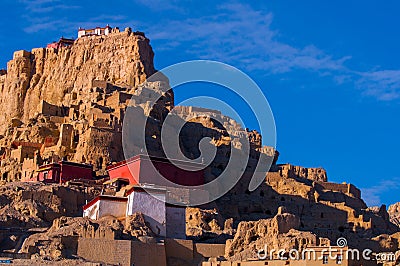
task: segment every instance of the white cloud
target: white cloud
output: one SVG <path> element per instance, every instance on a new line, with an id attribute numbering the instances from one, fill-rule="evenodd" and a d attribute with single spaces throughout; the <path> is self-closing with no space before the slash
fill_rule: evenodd
<path id="1" fill-rule="evenodd" d="M 400 70 L 378 70 L 380 71 L 375 71 L 360 73 L 359 74 L 361 77 L 358 82 L 358 86 L 368 95 L 376 97 L 380 100 L 387 101 L 395 100 L 400 98 Z"/>
<path id="2" fill-rule="evenodd" d="M 184 9 L 181 4 L 180 6 L 180 1 L 178 0 L 169 1 L 161 0 L 151 0 L 153 1 L 145 0 L 136 0 L 135 2 L 150 8 L 151 9 L 157 11 L 173 10 L 174 11 L 182 12 L 185 10 Z"/>
<path id="3" fill-rule="evenodd" d="M 162 42 L 161 49 L 166 50 L 170 49 L 179 50 L 183 52 L 202 59 L 213 59 L 236 65 L 249 70 L 261 70 L 268 74 L 277 74 L 290 72 L 298 69 L 318 72 L 322 76 L 330 76 L 337 84 L 352 83 L 362 91 L 363 95 L 375 97 L 376 99 L 386 101 L 400 99 L 400 70 L 378 70 L 362 72 L 349 68 L 345 66 L 346 61 L 351 59 L 351 56 L 345 55 L 338 57 L 331 55 L 311 44 L 304 47 L 299 47 L 280 41 L 280 33 L 272 28 L 273 18 L 273 13 L 256 10 L 245 4 L 228 4 L 219 6 L 217 14 L 179 20 L 160 20 L 157 24 L 149 26 L 145 29 L 152 41 Z"/>
<path id="4" fill-rule="evenodd" d="M 67 2 L 63 2 L 59 0 L 20 0 L 21 3 L 25 5 L 25 9 L 29 12 L 34 13 L 49 13 L 54 11 L 54 10 L 75 9 L 80 8 L 80 6 L 64 4 Z"/>
<path id="5" fill-rule="evenodd" d="M 176 21 L 162 21 L 158 24 L 149 27 L 147 31 L 152 40 L 173 41 L 168 48 L 176 48 L 179 44 L 186 52 L 201 58 L 206 58 L 224 61 L 229 63 L 240 64 L 250 70 L 266 70 L 272 73 L 284 73 L 298 68 L 315 71 L 326 70 L 337 70 L 344 69 L 343 63 L 351 57 L 334 58 L 312 45 L 301 48 L 295 47 L 278 40 L 279 33 L 271 28 L 273 14 L 255 10 L 246 5 L 238 4 L 220 5 L 218 14 Z M 187 45 L 195 41 L 196 45 Z"/>
<path id="6" fill-rule="evenodd" d="M 400 178 L 393 178 L 395 179 L 385 180 L 374 186 L 365 188 L 361 188 L 362 196 L 362 197 L 369 207 L 370 206 L 379 206 L 383 203 L 381 199 L 382 194 L 383 195 L 394 191 L 400 189 Z"/>

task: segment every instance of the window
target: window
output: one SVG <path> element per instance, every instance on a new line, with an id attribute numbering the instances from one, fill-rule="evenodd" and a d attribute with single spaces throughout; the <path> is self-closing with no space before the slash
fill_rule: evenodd
<path id="1" fill-rule="evenodd" d="M 324 264 L 328 264 L 328 255 L 323 255 L 323 258 L 322 263 Z"/>
<path id="2" fill-rule="evenodd" d="M 339 254 L 338 256 L 337 254 L 336 263 L 337 264 L 342 264 L 342 262 L 343 258 L 341 254 Z"/>

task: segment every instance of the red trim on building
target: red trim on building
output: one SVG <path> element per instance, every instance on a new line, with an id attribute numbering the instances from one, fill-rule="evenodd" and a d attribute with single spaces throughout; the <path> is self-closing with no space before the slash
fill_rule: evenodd
<path id="1" fill-rule="evenodd" d="M 127 196 L 131 194 L 133 192 L 143 192 L 149 194 L 148 190 L 158 194 L 166 194 L 166 189 L 158 188 L 145 187 L 135 186 L 126 191 L 126 194 Z"/>
<path id="2" fill-rule="evenodd" d="M 92 180 L 93 178 L 93 166 L 91 165 L 72 162 L 66 161 L 60 161 L 62 162 L 48 164 L 39 166 L 37 179 L 29 181 L 42 181 L 48 183 L 64 183 L 71 180 L 79 179 L 83 179 Z"/>
<path id="3" fill-rule="evenodd" d="M 148 156 L 141 154 L 140 154 L 130 158 L 113 164 L 108 166 L 106 170 L 111 170 L 127 164 L 128 163 L 144 159 L 148 159 L 152 161 L 169 163 L 173 162 L 176 164 L 180 164 L 187 165 L 196 166 L 202 169 L 204 166 L 203 164 L 180 160 L 169 159 L 161 157 L 152 156 Z"/>
<path id="4" fill-rule="evenodd" d="M 20 146 L 31 147 L 40 149 L 41 148 L 43 144 L 39 143 L 27 142 L 17 141 L 13 141 L 11 144 L 11 148 L 15 148 L 14 149 L 18 148 L 18 146 Z"/>
<path id="5" fill-rule="evenodd" d="M 153 184 L 157 186 L 168 186 L 169 182 L 172 182 L 180 185 L 189 186 L 196 186 L 204 184 L 204 171 L 205 165 L 198 163 L 176 160 L 170 160 L 165 158 L 142 155 L 136 155 L 136 156 L 109 166 L 106 168 L 111 179 L 122 177 L 130 179 L 130 185 L 145 184 Z M 179 167 L 181 166 L 187 166 L 185 167 Z"/>
<path id="6" fill-rule="evenodd" d="M 127 198 L 125 197 L 119 197 L 104 195 L 99 195 L 91 201 L 85 205 L 83 206 L 83 210 L 85 210 L 94 205 L 97 201 L 101 200 L 105 200 L 121 202 L 127 202 Z"/>
<path id="7" fill-rule="evenodd" d="M 53 48 L 58 49 L 62 47 L 67 47 L 73 45 L 75 40 L 74 39 L 70 39 L 62 37 L 58 40 L 58 41 L 51 43 L 47 45 L 47 48 Z"/>

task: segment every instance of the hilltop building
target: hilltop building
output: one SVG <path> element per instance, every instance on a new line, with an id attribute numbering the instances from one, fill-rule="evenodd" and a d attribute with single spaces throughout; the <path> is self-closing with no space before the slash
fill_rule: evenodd
<path id="1" fill-rule="evenodd" d="M 53 48 L 58 49 L 62 47 L 67 47 L 73 45 L 73 44 L 75 40 L 74 39 L 70 39 L 62 37 L 57 41 L 52 43 L 51 43 L 47 45 L 47 48 Z"/>
<path id="2" fill-rule="evenodd" d="M 85 37 L 83 36 L 101 35 L 108 35 L 111 33 L 112 29 L 107 23 L 106 27 L 98 27 L 90 29 L 86 29 L 80 28 L 78 30 L 78 38 Z"/>

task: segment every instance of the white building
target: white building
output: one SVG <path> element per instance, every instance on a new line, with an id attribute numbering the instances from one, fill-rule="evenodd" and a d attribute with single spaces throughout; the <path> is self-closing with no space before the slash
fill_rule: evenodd
<path id="1" fill-rule="evenodd" d="M 118 218 L 120 217 L 124 217 L 126 213 L 127 197 L 120 197 L 105 195 L 100 195 L 94 199 L 83 207 L 83 217 L 88 217 L 91 219 L 96 220 L 106 216 L 113 216 Z"/>
<path id="2" fill-rule="evenodd" d="M 152 231 L 158 235 L 164 237 L 185 239 L 186 235 L 185 212 L 186 208 L 181 206 L 170 205 L 165 202 L 166 192 L 165 188 L 159 188 L 144 186 L 126 186 L 117 193 L 119 196 L 100 195 L 84 206 L 83 216 L 95 220 L 105 216 L 113 216 L 117 218 L 121 218 L 140 212 L 144 215 L 145 219 Z"/>
<path id="3" fill-rule="evenodd" d="M 83 36 L 101 35 L 109 35 L 111 32 L 112 28 L 108 25 L 106 27 L 102 28 L 103 27 L 98 27 L 90 29 L 86 29 L 80 28 L 78 30 L 78 38 L 85 37 Z"/>

